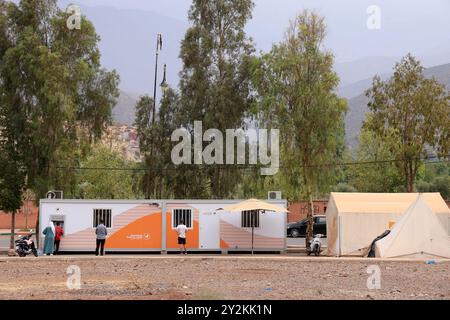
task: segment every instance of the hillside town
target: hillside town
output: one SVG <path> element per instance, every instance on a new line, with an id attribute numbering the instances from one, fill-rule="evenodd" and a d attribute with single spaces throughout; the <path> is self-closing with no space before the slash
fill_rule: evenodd
<path id="1" fill-rule="evenodd" d="M 137 135 L 137 131 L 135 127 L 131 126 L 123 125 L 110 125 L 106 130 L 101 139 L 101 143 L 109 148 L 113 151 L 118 152 L 125 160 L 133 162 L 141 162 L 142 158 L 139 147 L 139 143 Z"/>

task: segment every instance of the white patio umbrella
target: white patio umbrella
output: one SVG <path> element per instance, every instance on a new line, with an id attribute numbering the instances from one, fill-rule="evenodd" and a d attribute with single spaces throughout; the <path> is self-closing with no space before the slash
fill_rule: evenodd
<path id="1" fill-rule="evenodd" d="M 254 223 L 255 219 L 254 214 L 258 214 L 262 211 L 280 212 L 285 213 L 289 211 L 285 208 L 281 207 L 259 200 L 255 199 L 249 199 L 236 204 L 230 205 L 223 208 L 223 210 L 229 212 L 233 212 L 252 211 L 252 255 L 254 250 Z"/>

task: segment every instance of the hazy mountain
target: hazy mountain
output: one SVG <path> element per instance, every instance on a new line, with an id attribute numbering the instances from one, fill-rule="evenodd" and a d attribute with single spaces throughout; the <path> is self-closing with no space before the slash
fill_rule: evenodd
<path id="1" fill-rule="evenodd" d="M 339 74 L 341 82 L 341 87 L 345 87 L 351 84 L 355 83 L 364 79 L 371 78 L 376 74 L 382 74 L 389 73 L 394 65 L 399 59 L 396 57 L 366 57 L 353 61 L 346 62 L 340 63 L 336 63 L 334 69 Z"/>
<path id="2" fill-rule="evenodd" d="M 257 0 L 251 21 L 246 28 L 248 35 L 252 37 L 258 50 L 269 50 L 273 44 L 282 40 L 290 19 L 304 9 L 314 9 L 324 16 L 328 27 L 327 39 L 325 45 L 336 57 L 335 69 L 341 78 L 341 84 L 338 91 L 340 95 L 349 99 L 350 110 L 347 119 L 347 141 L 354 141 L 358 133 L 366 111 L 366 99 L 361 94 L 371 85 L 373 75 L 378 74 L 385 78 L 389 76 L 395 63 L 409 52 L 419 57 L 426 67 L 448 62 L 450 55 L 450 21 L 448 17 L 450 2 L 445 0 L 406 0 L 402 1 L 380 0 L 376 2 L 381 8 L 382 26 L 380 30 L 369 30 L 366 25 L 368 6 L 373 4 L 373 0 L 342 0 L 338 1 L 320 0 Z M 131 125 L 134 120 L 134 106 L 138 96 L 144 94 L 153 95 L 156 33 L 162 33 L 164 42 L 159 62 L 158 85 L 162 78 L 162 65 L 167 64 L 167 81 L 175 88 L 178 83 L 178 74 L 182 66 L 179 58 L 180 44 L 188 27 L 187 12 L 191 1 L 169 0 L 165 1 L 119 0 L 60 0 L 59 4 L 64 9 L 70 2 L 79 4 L 83 13 L 93 22 L 101 39 L 99 46 L 102 56 L 102 64 L 109 69 L 116 69 L 121 77 L 120 87 L 123 91 L 114 112 L 115 121 Z M 438 67 L 427 70 L 446 82 L 445 68 Z M 158 88 L 159 98 L 161 93 Z"/>
<path id="3" fill-rule="evenodd" d="M 371 87 L 373 80 L 373 75 L 372 77 L 361 80 L 351 84 L 344 86 L 340 86 L 338 89 L 338 95 L 347 99 L 350 99 L 359 95 L 366 90 Z M 385 73 L 380 75 L 381 79 L 384 80 L 388 79 L 391 75 L 390 73 Z"/>
<path id="4" fill-rule="evenodd" d="M 120 91 L 120 95 L 118 99 L 117 103 L 112 112 L 113 122 L 120 125 L 133 125 L 135 118 L 135 108 L 137 101 L 136 97 L 134 97 L 130 94 Z"/>
<path id="5" fill-rule="evenodd" d="M 363 92 L 361 94 L 348 100 L 348 107 L 349 109 L 345 120 L 346 130 L 346 139 L 347 145 L 351 148 L 356 148 L 358 144 L 358 135 L 362 126 L 365 116 L 368 111 L 367 102 L 368 104 L 368 99 Z M 447 86 L 447 89 L 450 90 L 450 62 L 449 64 L 441 65 L 429 68 L 424 71 L 424 75 L 429 78 L 434 77 L 439 82 Z M 371 79 L 369 83 L 366 89 L 370 87 Z M 384 77 L 386 78 L 390 77 L 390 75 Z"/>
<path id="6" fill-rule="evenodd" d="M 356 97 L 366 90 L 371 87 L 374 75 L 379 75 L 384 80 L 388 79 L 391 76 L 393 68 L 397 62 L 401 61 L 401 57 L 396 58 L 392 57 L 368 57 L 358 60 L 342 63 L 337 63 L 334 68 L 340 78 L 340 85 L 338 89 L 338 94 L 343 97 L 350 99 Z M 418 58 L 424 67 L 431 67 L 430 70 L 434 70 L 432 66 L 439 66 L 447 63 L 450 59 L 450 52 L 444 55 L 426 56 L 418 56 Z"/>
<path id="7" fill-rule="evenodd" d="M 163 48 L 159 55 L 158 84 L 162 81 L 163 65 L 167 63 L 167 80 L 171 86 L 176 87 L 178 83 L 178 73 L 181 68 L 181 60 L 179 59 L 180 43 L 188 26 L 185 22 L 149 11 L 130 9 L 120 9 L 110 6 L 89 6 L 94 2 L 86 1 L 86 5 L 80 4 L 82 14 L 92 21 L 101 39 L 99 46 L 102 57 L 102 65 L 109 69 L 116 69 L 121 77 L 120 88 L 127 93 L 136 91 L 137 95 L 148 94 L 153 96 L 156 38 L 158 33 L 163 33 Z M 59 1 L 60 7 L 65 8 L 68 4 L 76 1 Z M 157 93 L 159 97 L 161 93 L 159 89 Z"/>
<path id="8" fill-rule="evenodd" d="M 328 29 L 325 47 L 336 56 L 336 69 L 341 79 L 341 88 L 373 76 L 390 72 L 394 63 L 409 52 L 423 59 L 423 63 L 426 67 L 446 63 L 450 47 L 450 21 L 447 15 L 450 9 L 450 2 L 442 0 L 406 0 L 400 1 L 382 0 L 376 1 L 381 9 L 382 26 L 380 30 L 368 30 L 366 23 L 368 18 L 367 7 L 373 4 L 373 0 L 342 0 L 338 1 L 320 0 L 256 0 L 253 15 L 246 28 L 248 35 L 254 39 L 257 50 L 269 50 L 273 44 L 282 41 L 290 20 L 306 8 L 316 10 L 325 17 Z M 191 1 L 169 0 L 162 1 L 122 0 L 62 0 L 58 2 L 63 9 L 70 3 L 80 4 L 82 13 L 93 22 L 101 38 L 100 47 L 103 65 L 110 69 L 116 69 L 121 77 L 120 88 L 126 92 L 135 92 L 139 94 L 153 93 L 155 54 L 155 41 L 157 33 L 162 33 L 164 38 L 164 46 L 160 56 L 160 71 L 163 64 L 167 62 L 168 72 L 168 82 L 173 86 L 177 85 L 181 62 L 178 57 L 180 49 L 180 43 L 188 27 L 187 14 Z M 163 73 L 159 72 L 159 82 Z"/>

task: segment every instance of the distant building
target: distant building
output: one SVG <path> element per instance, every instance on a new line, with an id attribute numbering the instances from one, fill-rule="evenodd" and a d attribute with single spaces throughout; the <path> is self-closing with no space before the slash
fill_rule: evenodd
<path id="1" fill-rule="evenodd" d="M 288 222 L 296 222 L 306 218 L 308 210 L 309 203 L 306 201 L 298 201 L 294 202 L 290 202 L 288 208 L 289 212 L 287 216 L 288 218 Z M 325 214 L 328 202 L 328 200 L 313 200 L 314 208 L 314 215 L 321 215 Z"/>
<path id="2" fill-rule="evenodd" d="M 112 150 L 113 150 L 121 154 L 126 160 L 134 162 L 138 162 L 142 161 L 142 155 L 140 154 L 138 137 L 136 128 L 131 126 L 109 126 L 106 131 L 102 138 L 102 143 Z"/>
<path id="3" fill-rule="evenodd" d="M 33 229 L 36 227 L 36 223 L 38 218 L 38 209 L 32 200 L 24 201 L 22 206 L 18 212 L 16 212 L 15 219 L 15 225 L 16 229 Z M 11 229 L 11 214 L 0 211 L 0 229 Z"/>

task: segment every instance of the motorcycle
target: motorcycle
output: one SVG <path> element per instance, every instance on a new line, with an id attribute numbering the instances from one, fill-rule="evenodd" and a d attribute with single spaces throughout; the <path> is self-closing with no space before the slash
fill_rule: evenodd
<path id="1" fill-rule="evenodd" d="M 311 246 L 307 247 L 307 254 L 308 256 L 312 254 L 310 253 L 314 253 L 315 256 L 319 256 L 322 250 L 321 249 L 322 244 L 320 238 L 324 235 L 318 234 L 317 233 L 311 242 L 310 240 L 310 245 Z"/>
<path id="2" fill-rule="evenodd" d="M 24 235 L 26 236 L 19 237 L 19 239 L 15 241 L 16 249 L 17 254 L 21 257 L 24 257 L 30 254 L 32 254 L 36 257 L 38 257 L 38 253 L 37 251 L 33 240 L 31 240 L 31 235 Z"/>

